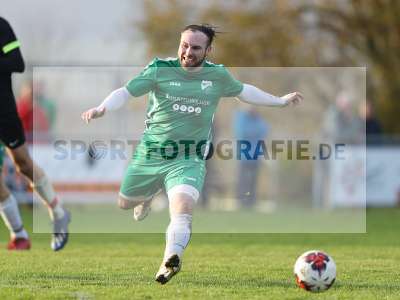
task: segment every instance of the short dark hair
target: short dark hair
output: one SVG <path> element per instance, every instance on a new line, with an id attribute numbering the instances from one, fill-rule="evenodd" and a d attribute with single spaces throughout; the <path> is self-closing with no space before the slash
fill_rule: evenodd
<path id="1" fill-rule="evenodd" d="M 209 24 L 199 24 L 201 25 L 195 24 L 190 24 L 192 25 L 188 25 L 182 30 L 181 34 L 182 33 L 188 30 L 193 31 L 199 31 L 205 34 L 208 38 L 208 45 L 206 46 L 210 46 L 215 38 L 217 33 L 219 33 L 220 32 L 216 31 L 216 27 Z"/>

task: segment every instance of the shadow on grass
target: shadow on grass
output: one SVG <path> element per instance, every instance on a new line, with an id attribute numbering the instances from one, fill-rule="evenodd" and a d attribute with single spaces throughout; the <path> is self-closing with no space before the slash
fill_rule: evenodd
<path id="1" fill-rule="evenodd" d="M 266 278 L 246 278 L 234 276 L 216 277 L 215 276 L 211 278 L 200 278 L 192 277 L 184 280 L 185 284 L 199 285 L 205 287 L 214 287 L 237 288 L 264 288 L 279 287 L 287 289 L 288 288 L 297 288 L 294 280 L 273 280 Z M 400 292 L 400 283 L 359 283 L 339 282 L 334 283 L 334 290 L 366 290 L 364 289 L 380 290 L 388 292 Z"/>
<path id="2" fill-rule="evenodd" d="M 339 289 L 354 290 L 377 289 L 381 289 L 387 291 L 395 291 L 400 292 L 400 283 L 380 283 L 382 284 L 374 283 L 358 283 L 340 282 L 336 282 L 335 284 L 335 288 Z"/>
<path id="3" fill-rule="evenodd" d="M 18 275 L 7 280 L 7 284 L 13 284 L 13 286 L 18 286 L 21 281 L 33 283 L 40 288 L 53 288 L 55 283 L 59 286 L 71 286 L 72 282 L 74 286 L 90 286 L 113 287 L 124 287 L 129 286 L 132 282 L 136 282 L 139 284 L 145 284 L 150 282 L 154 278 L 147 274 L 129 273 L 108 275 L 103 273 L 79 274 L 60 274 L 39 272 L 31 273 L 26 272 L 22 275 Z"/>
<path id="4" fill-rule="evenodd" d="M 295 283 L 290 281 L 280 280 L 273 280 L 262 278 L 253 278 L 233 277 L 227 275 L 223 276 L 210 278 L 198 278 L 194 277 L 186 278 L 183 280 L 185 284 L 189 284 L 196 285 L 204 287 L 212 287 L 235 288 L 264 288 L 275 287 L 288 288 L 295 287 Z"/>

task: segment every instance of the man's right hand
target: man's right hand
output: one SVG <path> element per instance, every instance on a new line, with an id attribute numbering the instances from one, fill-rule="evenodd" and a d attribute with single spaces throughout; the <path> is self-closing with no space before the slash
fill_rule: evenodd
<path id="1" fill-rule="evenodd" d="M 93 108 L 86 111 L 81 114 L 81 118 L 88 124 L 90 121 L 90 120 L 102 117 L 105 113 L 105 107 L 97 108 Z"/>
<path id="2" fill-rule="evenodd" d="M 297 105 L 301 103 L 303 101 L 304 97 L 301 93 L 297 92 L 293 92 L 293 93 L 288 94 L 281 97 L 279 97 L 285 101 L 285 102 L 284 106 L 291 105 Z"/>

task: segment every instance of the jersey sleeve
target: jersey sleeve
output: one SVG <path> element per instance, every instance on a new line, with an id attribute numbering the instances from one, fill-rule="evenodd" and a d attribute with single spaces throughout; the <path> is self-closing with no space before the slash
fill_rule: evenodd
<path id="1" fill-rule="evenodd" d="M 132 79 L 126 84 L 126 88 L 133 97 L 138 97 L 143 95 L 155 89 L 156 84 L 157 68 L 157 59 L 155 59 L 147 65 L 139 75 Z"/>
<path id="2" fill-rule="evenodd" d="M 1 72 L 5 72 L 9 73 L 14 72 L 24 72 L 24 62 L 19 48 L 20 46 L 19 42 L 16 37 L 11 27 L 8 22 L 4 19 L 0 17 L 0 68 Z"/>
<path id="3" fill-rule="evenodd" d="M 240 94 L 243 89 L 243 83 L 233 77 L 229 71 L 224 67 L 223 68 L 222 75 L 223 89 L 223 93 L 222 97 L 234 97 Z"/>

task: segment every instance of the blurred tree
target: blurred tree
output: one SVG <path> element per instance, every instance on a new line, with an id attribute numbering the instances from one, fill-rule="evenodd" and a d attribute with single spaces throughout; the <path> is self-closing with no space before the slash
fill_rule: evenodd
<path id="1" fill-rule="evenodd" d="M 400 134 L 400 124 L 397 120 L 400 112 L 400 101 L 396 98 L 400 98 L 400 76 L 398 71 L 400 67 L 400 1 L 394 0 L 378 0 L 370 1 L 352 0 L 340 2 L 322 2 L 318 5 L 305 5 L 301 8 L 302 12 L 310 13 L 316 16 L 314 27 L 318 28 L 320 32 L 327 34 L 323 40 L 332 39 L 336 42 L 333 46 L 339 56 L 325 62 L 334 65 L 339 65 L 344 62 L 353 65 L 368 65 L 368 75 L 367 85 L 371 100 L 378 100 L 378 112 L 387 132 Z"/>
<path id="2" fill-rule="evenodd" d="M 219 62 L 230 66 L 293 66 L 299 59 L 299 52 L 296 46 L 300 44 L 302 36 L 298 30 L 301 30 L 293 20 L 296 16 L 296 12 L 288 0 L 270 2 L 258 1 L 218 1 L 207 6 L 189 5 L 186 1 L 178 0 L 167 0 L 163 2 L 145 1 L 145 17 L 139 24 L 148 43 L 150 58 L 154 55 L 176 54 L 178 45 L 179 33 L 183 27 L 191 22 L 196 23 L 210 23 L 223 31 L 217 36 L 218 42 L 212 58 Z M 312 60 L 312 55 L 307 54 L 307 60 Z M 303 62 L 303 65 L 310 65 L 310 62 Z M 254 4 L 249 6 L 249 2 Z"/>
<path id="3" fill-rule="evenodd" d="M 302 29 L 297 25 L 298 16 L 296 11 L 290 1 L 283 0 L 281 1 L 256 2 L 248 1 L 231 1 L 237 4 L 229 7 L 217 3 L 204 10 L 200 15 L 200 19 L 210 23 L 218 25 L 222 28 L 223 33 L 219 36 L 214 55 L 216 61 L 231 66 L 289 66 L 298 65 L 299 60 L 305 65 L 314 64 L 313 57 L 309 55 L 304 56 L 299 50 L 299 46 L 304 42 L 303 38 Z M 256 3 L 261 3 L 258 5 L 253 5 Z"/>
<path id="4" fill-rule="evenodd" d="M 231 66 L 363 66 L 368 65 L 367 86 L 371 100 L 378 100 L 377 104 L 379 116 L 387 132 L 400 134 L 400 122 L 396 121 L 400 110 L 400 101 L 396 99 L 400 96 L 400 76 L 398 72 L 400 68 L 400 0 L 385 0 L 365 1 L 359 0 L 337 1 L 314 1 L 310 0 L 298 1 L 281 0 L 277 1 L 241 1 L 237 0 L 212 2 L 200 5 L 181 0 L 168 0 L 160 2 L 145 1 L 145 16 L 139 25 L 148 44 L 148 56 L 161 55 L 175 55 L 178 45 L 179 33 L 186 24 L 207 22 L 217 26 L 223 31 L 217 38 L 213 58 L 216 62 Z"/>
<path id="5" fill-rule="evenodd" d="M 138 23 L 141 30 L 147 43 L 148 56 L 151 57 L 162 55 L 176 55 L 180 37 L 179 33 L 187 24 L 189 14 L 187 12 L 191 10 L 191 7 L 183 1 L 175 0 L 158 1 L 150 0 L 148 1 L 144 1 L 144 9 L 145 15 L 143 20 Z"/>

